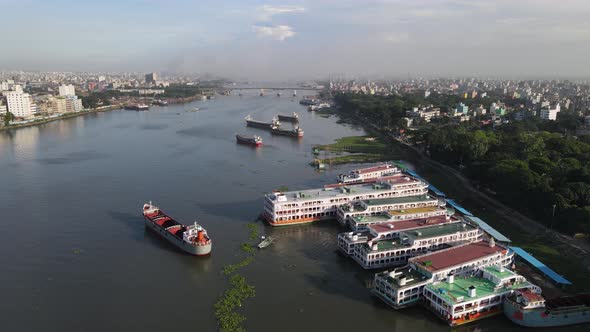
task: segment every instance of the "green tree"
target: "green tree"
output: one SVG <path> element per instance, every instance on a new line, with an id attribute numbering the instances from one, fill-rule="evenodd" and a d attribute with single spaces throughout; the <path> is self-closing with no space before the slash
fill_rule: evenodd
<path id="1" fill-rule="evenodd" d="M 14 114 L 8 111 L 7 111 L 5 115 L 4 116 L 4 124 L 5 126 L 9 126 L 11 121 L 13 121 L 15 118 Z"/>

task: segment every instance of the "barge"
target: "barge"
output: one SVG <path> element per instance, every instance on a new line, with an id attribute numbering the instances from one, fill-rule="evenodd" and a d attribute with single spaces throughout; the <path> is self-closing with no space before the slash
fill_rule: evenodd
<path id="1" fill-rule="evenodd" d="M 276 135 L 287 136 L 292 137 L 296 137 L 300 138 L 304 136 L 304 131 L 296 125 L 293 129 L 284 129 L 280 128 L 280 126 L 273 125 L 272 127 L 271 125 L 271 134 Z"/>
<path id="2" fill-rule="evenodd" d="M 270 130 L 272 126 L 280 126 L 280 122 L 277 119 L 273 118 L 271 122 L 266 122 L 255 120 L 252 119 L 250 115 L 249 115 L 245 118 L 247 126 L 250 127 L 258 128 Z"/>
<path id="3" fill-rule="evenodd" d="M 145 111 L 149 110 L 149 106 L 145 104 L 129 104 L 131 105 L 127 105 L 123 108 L 126 110 L 144 111 Z"/>
<path id="4" fill-rule="evenodd" d="M 503 310 L 506 317 L 514 323 L 521 326 L 530 327 L 551 327 L 590 323 L 590 293 L 544 300 L 543 296 L 526 289 L 515 291 L 504 300 L 504 306 Z"/>
<path id="5" fill-rule="evenodd" d="M 250 136 L 250 137 L 238 134 L 236 134 L 236 137 L 237 143 L 241 144 L 252 145 L 258 147 L 263 145 L 263 142 L 261 137 L 256 135 Z"/>
<path id="6" fill-rule="evenodd" d="M 295 123 L 299 122 L 299 116 L 297 113 L 293 112 L 292 115 L 290 115 L 278 114 L 278 119 L 282 121 L 290 122 Z"/>

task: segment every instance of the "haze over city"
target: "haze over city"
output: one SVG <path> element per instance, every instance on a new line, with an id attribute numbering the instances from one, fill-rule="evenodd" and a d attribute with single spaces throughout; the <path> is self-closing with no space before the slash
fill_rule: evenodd
<path id="1" fill-rule="evenodd" d="M 486 76 L 516 78 L 585 78 L 590 76 L 587 60 L 590 56 L 590 24 L 587 19 L 590 13 L 590 3 L 586 1 L 431 1 L 427 0 L 413 1 L 378 0 L 370 1 L 219 1 L 215 2 L 134 0 L 81 2 L 68 0 L 50 1 L 27 0 L 17 1 L 0 0 L 4 13 L 0 28 L 11 33 L 2 35 L 0 70 L 53 71 L 152 71 L 180 73 L 208 73 L 235 78 L 273 80 L 284 79 L 319 78 L 331 75 L 360 75 L 370 77 L 445 76 Z"/>

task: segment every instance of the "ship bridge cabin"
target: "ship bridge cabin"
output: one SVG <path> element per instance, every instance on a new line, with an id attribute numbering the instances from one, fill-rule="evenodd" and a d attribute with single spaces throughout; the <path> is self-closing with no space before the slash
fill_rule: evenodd
<path id="1" fill-rule="evenodd" d="M 450 244 L 456 243 L 480 241 L 483 234 L 480 230 L 463 222 L 447 222 L 443 224 L 395 233 L 393 236 L 381 238 L 375 238 L 363 244 L 356 245 L 352 256 L 363 268 L 368 269 L 382 268 L 405 265 L 408 259 L 415 256 L 422 255 L 428 252 L 448 248 Z"/>
<path id="2" fill-rule="evenodd" d="M 460 276 L 469 275 L 482 268 L 492 266 L 505 267 L 512 264 L 514 255 L 511 251 L 492 242 L 479 241 L 455 246 L 428 254 L 409 259 L 407 266 L 390 272 L 386 271 L 375 275 L 375 279 L 373 292 L 382 300 L 397 309 L 417 303 L 419 298 L 416 294 L 421 295 L 425 286 L 434 282 L 445 281 Z M 405 281 L 398 281 L 405 277 Z M 396 278 L 387 278 L 392 276 Z"/>
<path id="3" fill-rule="evenodd" d="M 421 181 L 405 176 L 403 181 L 392 181 L 367 184 L 357 184 L 335 187 L 285 192 L 273 192 L 265 195 L 263 216 L 271 225 L 276 226 L 311 222 L 323 219 L 332 219 L 336 217 L 336 210 L 338 206 L 357 202 L 365 200 L 406 197 L 407 196 L 426 195 L 428 191 L 427 184 Z"/>

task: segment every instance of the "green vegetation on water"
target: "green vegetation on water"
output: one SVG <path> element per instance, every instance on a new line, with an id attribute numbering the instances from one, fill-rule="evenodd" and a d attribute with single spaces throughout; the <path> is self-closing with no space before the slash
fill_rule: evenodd
<path id="1" fill-rule="evenodd" d="M 375 154 L 382 153 L 384 154 L 388 152 L 387 146 L 378 139 L 374 137 L 366 136 L 349 136 L 337 139 L 335 143 L 330 144 L 326 145 L 321 145 L 317 146 L 318 149 L 329 152 L 338 152 L 361 153 L 371 153 Z"/>
<path id="2" fill-rule="evenodd" d="M 254 253 L 252 256 L 248 256 L 244 258 L 244 259 L 237 263 L 228 265 L 223 268 L 223 274 L 226 275 L 230 275 L 237 271 L 238 270 L 249 265 L 249 264 L 253 262 L 254 258 Z"/>
<path id="3" fill-rule="evenodd" d="M 328 156 L 322 159 L 318 159 L 319 162 L 326 164 L 366 163 L 390 160 L 392 157 L 390 148 L 380 140 L 378 138 L 367 136 L 350 136 L 338 139 L 333 144 L 315 146 L 314 151 L 323 151 L 326 153 L 334 153 L 339 155 L 337 156 Z M 343 156 L 342 153 L 348 153 Z"/>
<path id="4" fill-rule="evenodd" d="M 256 240 L 258 237 L 258 226 L 256 222 L 251 222 L 253 223 L 249 223 L 246 225 L 249 230 L 249 239 L 252 240 Z"/>
<path id="5" fill-rule="evenodd" d="M 246 319 L 244 315 L 236 311 L 241 306 L 243 301 L 247 299 L 255 296 L 255 290 L 254 286 L 248 284 L 245 278 L 236 272 L 240 269 L 247 266 L 254 261 L 256 252 L 252 244 L 248 242 L 244 242 L 240 247 L 242 252 L 249 254 L 238 263 L 225 266 L 222 271 L 224 275 L 230 275 L 230 288 L 224 292 L 223 296 L 214 304 L 215 312 L 215 316 L 218 322 L 221 331 L 226 332 L 242 332 L 246 331 L 242 325 Z M 249 239 L 254 241 L 258 236 L 258 225 L 254 222 L 245 225 L 249 230 Z"/>
<path id="6" fill-rule="evenodd" d="M 221 299 L 216 302 L 214 306 L 215 310 L 215 315 L 220 325 L 220 330 L 224 332 L 238 332 L 247 331 L 241 326 L 246 319 L 246 318 L 243 314 L 236 312 L 236 308 L 241 307 L 244 300 L 255 296 L 255 290 L 254 286 L 249 285 L 244 277 L 238 274 L 234 274 L 230 279 L 231 288 L 226 291 Z"/>

